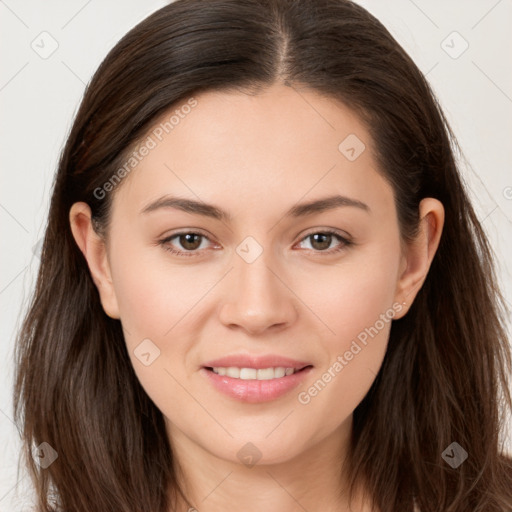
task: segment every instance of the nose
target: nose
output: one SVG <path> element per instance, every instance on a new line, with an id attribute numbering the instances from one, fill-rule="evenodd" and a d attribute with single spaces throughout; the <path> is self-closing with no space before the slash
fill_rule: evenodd
<path id="1" fill-rule="evenodd" d="M 297 299 L 293 292 L 287 285 L 284 273 L 277 270 L 266 260 L 265 251 L 255 261 L 248 263 L 242 259 L 235 262 L 235 267 L 226 281 L 223 293 L 224 299 L 219 312 L 220 321 L 229 328 L 241 329 L 252 335 L 263 333 L 269 329 L 280 330 L 293 323 L 297 315 Z"/>

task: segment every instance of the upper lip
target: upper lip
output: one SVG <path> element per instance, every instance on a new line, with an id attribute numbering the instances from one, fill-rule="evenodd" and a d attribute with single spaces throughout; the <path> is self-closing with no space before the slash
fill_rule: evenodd
<path id="1" fill-rule="evenodd" d="M 261 355 L 239 354 L 232 355 L 209 361 L 203 364 L 203 367 L 209 368 L 218 367 L 229 367 L 248 368 L 261 369 L 275 367 L 293 368 L 299 370 L 311 365 L 310 363 L 272 354 Z"/>

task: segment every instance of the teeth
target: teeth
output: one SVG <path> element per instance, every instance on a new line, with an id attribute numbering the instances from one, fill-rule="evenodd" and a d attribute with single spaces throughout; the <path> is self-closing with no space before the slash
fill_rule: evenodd
<path id="1" fill-rule="evenodd" d="M 275 368 L 274 372 L 274 378 L 280 378 L 285 376 L 285 368 L 281 367 L 277 367 L 279 368 Z"/>
<path id="2" fill-rule="evenodd" d="M 258 370 L 257 369 L 249 368 L 241 368 L 239 372 L 239 378 L 243 380 L 254 379 L 258 378 L 257 377 Z"/>
<path id="3" fill-rule="evenodd" d="M 257 372 L 257 377 L 255 377 L 259 380 L 270 380 L 274 378 L 275 378 L 275 372 L 274 368 L 268 368 L 266 369 L 258 369 Z"/>
<path id="4" fill-rule="evenodd" d="M 219 375 L 244 380 L 269 380 L 291 375 L 297 371 L 293 368 L 286 368 L 282 367 L 259 369 L 250 368 L 224 367 L 214 367 L 213 372 Z"/>
<path id="5" fill-rule="evenodd" d="M 240 378 L 240 369 L 235 367 L 228 367 L 226 370 L 226 376 L 234 378 Z"/>

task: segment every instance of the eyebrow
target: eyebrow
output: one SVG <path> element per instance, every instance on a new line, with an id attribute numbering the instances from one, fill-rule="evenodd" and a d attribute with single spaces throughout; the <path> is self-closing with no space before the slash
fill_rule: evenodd
<path id="1" fill-rule="evenodd" d="M 166 195 L 152 202 L 143 208 L 140 213 L 145 214 L 152 212 L 159 209 L 174 208 L 188 213 L 210 217 L 222 221 L 230 221 L 232 218 L 229 213 L 214 205 L 203 202 L 185 198 L 174 197 Z M 331 196 L 296 205 L 291 208 L 285 213 L 285 217 L 302 217 L 325 211 L 334 209 L 340 207 L 355 207 L 363 210 L 369 213 L 371 211 L 369 206 L 361 201 L 344 196 L 338 195 Z"/>

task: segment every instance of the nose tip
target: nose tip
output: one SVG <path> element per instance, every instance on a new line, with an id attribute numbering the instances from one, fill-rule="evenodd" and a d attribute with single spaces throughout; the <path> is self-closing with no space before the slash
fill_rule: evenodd
<path id="1" fill-rule="evenodd" d="M 242 292 L 243 298 L 237 293 L 237 297 L 225 302 L 222 307 L 220 316 L 222 323 L 228 326 L 240 326 L 249 333 L 255 335 L 260 333 L 270 328 L 276 329 L 282 327 L 291 322 L 293 314 L 295 310 L 284 300 L 268 300 L 266 295 L 261 295 L 257 296 L 258 290 L 253 290 L 250 294 Z"/>

